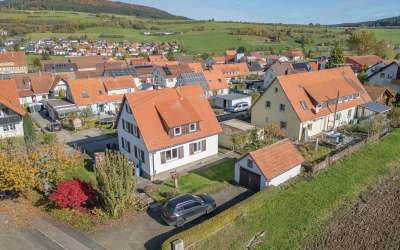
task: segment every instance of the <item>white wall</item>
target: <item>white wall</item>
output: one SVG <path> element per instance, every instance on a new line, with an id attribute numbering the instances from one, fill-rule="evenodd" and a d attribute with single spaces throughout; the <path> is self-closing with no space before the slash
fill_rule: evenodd
<path id="1" fill-rule="evenodd" d="M 129 93 L 131 93 L 135 92 L 135 89 L 133 88 L 126 88 L 122 89 L 117 89 L 108 91 L 108 95 L 121 95 Z"/>
<path id="2" fill-rule="evenodd" d="M 154 175 L 169 171 L 174 169 L 200 160 L 218 154 L 218 135 L 214 135 L 212 136 L 197 140 L 174 146 L 169 148 L 170 149 L 183 146 L 184 148 L 184 158 L 175 160 L 161 164 L 161 153 L 169 149 L 160 150 L 151 154 L 153 162 L 153 168 L 150 172 Z M 196 153 L 192 155 L 189 154 L 189 145 L 192 143 L 198 142 L 206 139 L 206 150 L 203 152 Z"/>
<path id="3" fill-rule="evenodd" d="M 262 174 L 260 170 L 254 161 L 253 162 L 253 167 L 251 168 L 248 167 L 247 160 L 249 159 L 253 159 L 248 155 L 235 163 L 235 182 L 238 183 L 240 182 L 240 168 L 243 168 L 257 174 L 261 176 L 260 185 L 260 190 L 265 189 L 263 188 L 267 187 L 267 181 L 263 174 Z"/>
<path id="4" fill-rule="evenodd" d="M 399 66 L 395 64 L 394 64 L 390 66 L 368 79 L 369 82 L 376 84 L 380 84 L 384 85 L 385 84 L 389 84 L 393 82 L 393 80 L 395 80 L 397 76 Z"/>
<path id="5" fill-rule="evenodd" d="M 8 138 L 13 137 L 20 137 L 24 136 L 23 126 L 23 122 L 22 119 L 19 123 L 15 124 L 15 130 L 4 131 L 4 125 L 0 125 L 0 139 Z"/>
<path id="6" fill-rule="evenodd" d="M 290 170 L 274 178 L 269 182 L 268 181 L 267 186 L 277 186 L 296 176 L 300 174 L 301 170 L 301 165 L 298 165 Z"/>

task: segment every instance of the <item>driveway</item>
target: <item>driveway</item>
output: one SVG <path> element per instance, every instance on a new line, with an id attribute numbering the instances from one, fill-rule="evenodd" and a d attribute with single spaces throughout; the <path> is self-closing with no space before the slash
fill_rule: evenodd
<path id="1" fill-rule="evenodd" d="M 165 225 L 157 212 L 151 212 L 143 213 L 130 220 L 123 221 L 118 224 L 103 228 L 89 235 L 92 239 L 108 249 L 117 250 L 123 250 L 160 249 L 161 244 L 168 238 L 201 222 L 208 218 L 213 216 L 250 196 L 253 193 L 246 189 L 238 186 L 230 185 L 228 187 L 212 196 L 216 200 L 217 208 L 215 212 L 208 216 L 205 216 L 185 225 L 183 228 L 177 228 Z"/>

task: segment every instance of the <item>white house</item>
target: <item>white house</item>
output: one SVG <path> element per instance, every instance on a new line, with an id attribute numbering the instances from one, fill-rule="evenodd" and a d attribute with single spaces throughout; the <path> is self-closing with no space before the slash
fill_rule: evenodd
<path id="1" fill-rule="evenodd" d="M 397 62 L 393 62 L 375 71 L 367 78 L 368 82 L 370 82 L 374 84 L 383 85 L 392 84 L 394 80 L 396 80 L 399 73 L 399 66 Z"/>
<path id="2" fill-rule="evenodd" d="M 15 82 L 12 80 L 2 80 L 0 83 L 1 88 L 0 103 L 0 139 L 12 137 L 20 137 L 24 135 L 23 128 L 23 122 L 22 118 L 26 113 L 19 103 L 19 99 L 15 85 Z"/>
<path id="3" fill-rule="evenodd" d="M 28 66 L 26 56 L 24 52 L 0 52 L 0 75 L 3 74 L 7 75 L 18 74 L 27 74 L 28 72 Z"/>
<path id="4" fill-rule="evenodd" d="M 286 139 L 249 153 L 237 161 L 235 165 L 235 182 L 241 185 L 249 188 L 258 191 L 270 186 L 277 186 L 300 174 L 301 170 L 301 165 L 305 160 L 294 144 L 288 139 Z"/>
<path id="5" fill-rule="evenodd" d="M 218 154 L 218 135 L 221 129 L 201 87 L 197 85 L 192 85 L 176 88 L 169 88 L 158 90 L 139 92 L 125 95 L 117 122 L 120 151 L 128 156 L 129 160 L 133 161 L 140 170 L 142 176 L 151 179 L 157 179 L 160 174 L 174 171 L 184 166 Z"/>
<path id="6" fill-rule="evenodd" d="M 137 89 L 133 76 L 123 76 L 121 77 L 104 77 L 91 79 L 71 80 L 67 83 L 68 87 L 66 95 L 67 100 L 75 104 L 80 110 L 91 109 L 93 113 L 99 115 L 107 113 L 112 114 L 118 113 L 124 94 L 135 92 Z"/>
<path id="7" fill-rule="evenodd" d="M 168 88 L 172 88 L 176 86 L 178 76 L 183 73 L 191 73 L 193 72 L 191 68 L 187 65 L 167 65 L 160 67 L 156 67 L 153 72 L 154 79 L 154 83 L 162 87 Z"/>
<path id="8" fill-rule="evenodd" d="M 28 105 L 35 104 L 48 99 L 50 95 L 50 91 L 54 85 L 56 85 L 58 78 L 50 74 L 30 74 L 19 76 L 14 77 L 16 83 L 17 89 L 20 99 L 20 103 L 24 105 Z"/>

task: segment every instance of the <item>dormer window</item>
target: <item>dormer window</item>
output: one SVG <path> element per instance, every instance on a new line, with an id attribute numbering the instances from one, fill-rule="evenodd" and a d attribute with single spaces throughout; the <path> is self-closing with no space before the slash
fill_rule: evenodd
<path id="1" fill-rule="evenodd" d="M 197 124 L 195 123 L 193 123 L 189 125 L 189 132 L 193 132 L 197 131 Z"/>
<path id="2" fill-rule="evenodd" d="M 88 98 L 89 97 L 87 89 L 86 91 L 85 89 L 82 93 L 82 98 Z"/>
<path id="3" fill-rule="evenodd" d="M 181 127 L 177 127 L 175 128 L 174 129 L 174 135 L 177 136 L 181 135 L 182 133 Z"/>

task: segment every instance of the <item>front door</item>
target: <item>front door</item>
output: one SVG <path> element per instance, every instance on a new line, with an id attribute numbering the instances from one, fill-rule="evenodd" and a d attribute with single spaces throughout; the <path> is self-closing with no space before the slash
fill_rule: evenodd
<path id="1" fill-rule="evenodd" d="M 246 169 L 242 168 L 240 168 L 240 177 L 239 184 L 250 189 L 255 191 L 259 191 L 260 189 L 260 184 L 261 176 L 250 171 Z"/>

